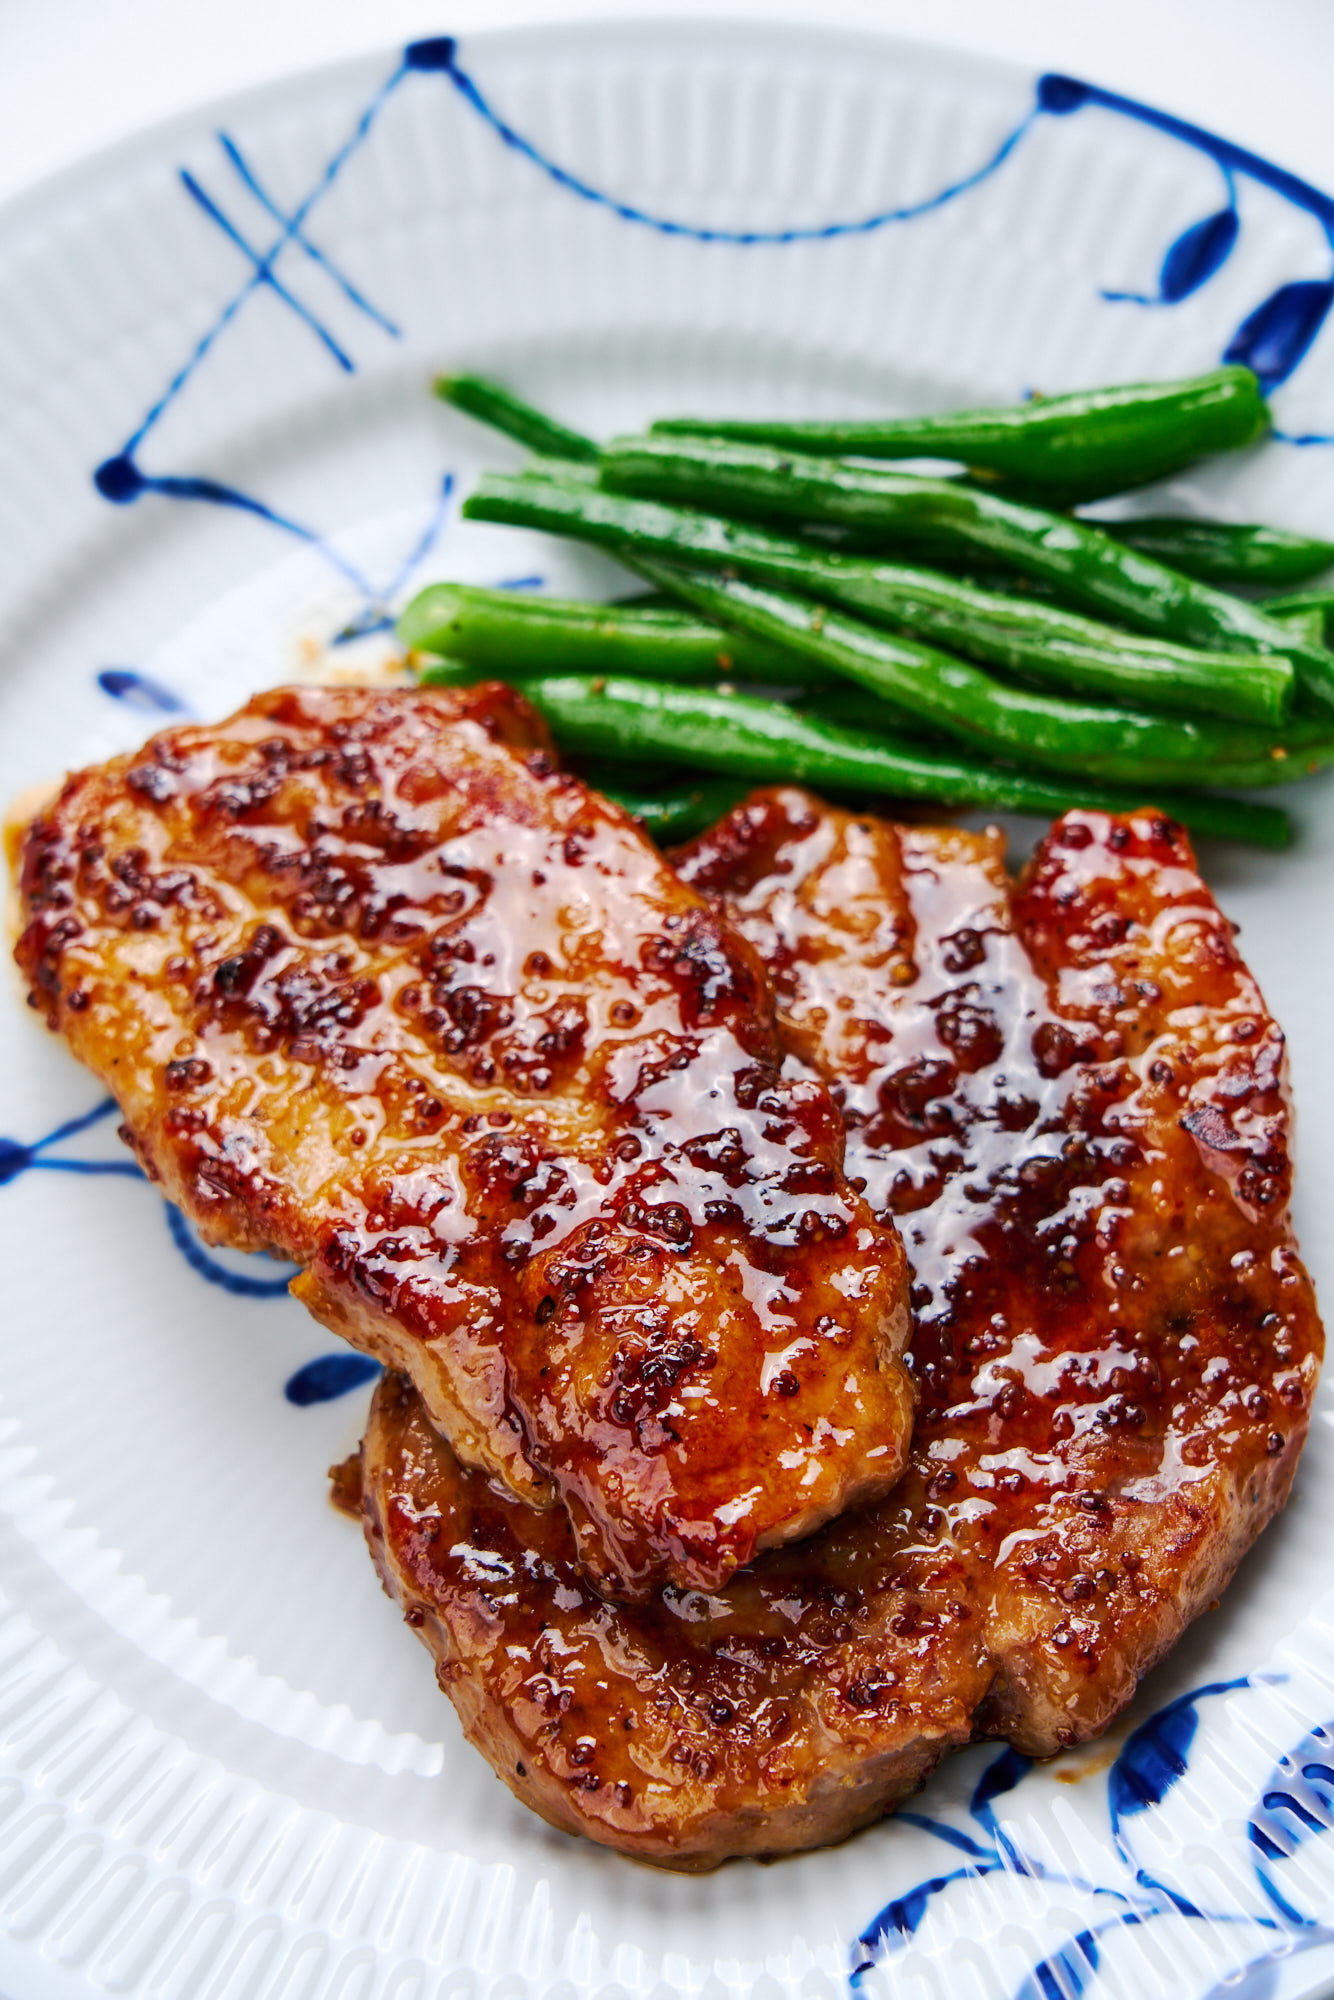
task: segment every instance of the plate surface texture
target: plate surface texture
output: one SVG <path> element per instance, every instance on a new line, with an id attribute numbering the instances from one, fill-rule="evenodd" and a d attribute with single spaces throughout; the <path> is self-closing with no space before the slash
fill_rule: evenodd
<path id="1" fill-rule="evenodd" d="M 386 655 L 386 617 L 432 575 L 602 591 L 617 581 L 611 564 L 457 518 L 457 499 L 480 467 L 515 455 L 426 394 L 434 367 L 483 367 L 598 433 L 674 409 L 826 412 L 924 408 L 1195 371 L 1231 352 L 1271 384 L 1282 439 L 1179 484 L 1172 502 L 1328 532 L 1334 516 L 1334 333 L 1329 239 L 1334 201 L 1212 137 L 1066 78 L 1038 78 L 890 42 L 679 23 L 438 40 L 267 90 L 141 139 L 27 197 L 0 220 L 0 798 L 132 745 L 173 714 L 223 715 L 252 690 L 323 667 L 358 669 Z M 518 1806 L 463 1741 L 428 1661 L 382 1595 L 357 1531 L 326 1504 L 323 1470 L 359 1437 L 367 1374 L 284 1296 L 282 1268 L 207 1253 L 134 1170 L 95 1087 L 23 1008 L 15 979 L 0 1020 L 0 1988 L 16 2000 L 112 1993 L 172 2000 L 817 1999 L 850 1991 L 924 1997 L 1312 1994 L 1334 1970 L 1334 1440 L 1324 1399 L 1290 1509 L 1110 1740 L 1031 1771 L 995 1745 L 956 1758 L 908 1813 L 834 1852 L 676 1880 L 554 1834 Z M 1317 1279 L 1334 1298 L 1334 1066 L 1329 1049 L 1334 801 L 1318 781 L 1295 797 L 1302 841 L 1284 858 L 1206 848 L 1204 865 L 1289 1036 L 1302 1129 L 1297 1225 Z"/>

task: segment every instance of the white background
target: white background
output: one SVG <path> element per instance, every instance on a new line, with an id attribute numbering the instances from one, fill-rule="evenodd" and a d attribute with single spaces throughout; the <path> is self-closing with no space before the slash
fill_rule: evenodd
<path id="1" fill-rule="evenodd" d="M 1334 186 L 1334 0 L 748 0 L 720 7 L 693 0 L 352 0 L 0 0 L 0 200 L 127 133 L 223 94 L 319 63 L 391 45 L 418 35 L 568 18 L 650 16 L 819 20 L 941 42 L 1010 58 L 1024 67 L 1070 71 L 1205 122 L 1327 187 Z"/>

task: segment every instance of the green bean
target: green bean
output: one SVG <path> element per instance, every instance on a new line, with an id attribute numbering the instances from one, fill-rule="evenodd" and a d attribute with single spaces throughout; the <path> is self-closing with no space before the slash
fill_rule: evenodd
<path id="1" fill-rule="evenodd" d="M 1275 723 L 1283 720 L 1289 710 L 1294 676 L 1288 662 L 1274 655 L 1207 652 L 1129 633 L 1036 597 L 1009 594 L 917 567 L 839 557 L 830 575 L 811 579 L 803 585 L 813 595 L 860 612 L 877 623 L 1049 685 L 1167 713 Z"/>
<path id="2" fill-rule="evenodd" d="M 1321 722 L 1301 723 L 1288 739 L 1267 741 L 1258 736 L 1237 745 L 1233 755 L 1203 769 L 1146 768 L 1141 775 L 1145 783 L 1167 782 L 1192 787 L 1205 781 L 1210 789 L 1266 789 L 1300 780 L 1334 763 L 1334 737 Z M 896 732 L 900 727 L 897 708 L 862 687 L 820 689 L 801 699 L 801 711 L 845 727 Z M 1093 754 L 1082 767 L 1093 779 L 1133 783 L 1121 761 Z"/>
<path id="3" fill-rule="evenodd" d="M 501 677 L 570 670 L 637 672 L 665 680 L 737 679 L 789 686 L 816 686 L 826 677 L 791 653 L 780 653 L 744 636 L 726 636 L 717 626 L 673 608 L 587 603 L 451 583 L 436 583 L 418 594 L 399 617 L 397 636 L 410 651 L 437 654 Z"/>
<path id="4" fill-rule="evenodd" d="M 785 454 L 775 448 L 702 438 L 651 436 L 616 440 L 601 454 L 601 481 L 614 490 L 765 517 L 826 521 L 901 538 L 920 530 L 997 554 L 1022 573 L 1049 579 L 1065 599 L 1114 616 L 1132 628 L 1208 649 L 1270 653 L 1289 658 L 1310 704 L 1334 711 L 1334 655 L 1298 640 L 1265 617 L 1257 607 L 1167 569 L 1093 526 L 948 480 L 926 479 L 867 465 Z"/>
<path id="5" fill-rule="evenodd" d="M 1148 707 L 1275 723 L 1284 717 L 1290 704 L 1294 673 L 1288 661 L 1274 654 L 1207 653 L 1137 637 L 1028 596 L 985 591 L 965 580 L 818 547 L 757 526 L 734 523 L 691 509 L 632 499 L 573 482 L 527 475 L 488 475 L 464 504 L 464 515 L 576 536 L 633 561 L 638 554 L 729 570 L 849 608 L 875 621 L 1057 685 L 1124 697 Z"/>
<path id="6" fill-rule="evenodd" d="M 1266 614 L 1286 629 L 1298 635 L 1307 643 L 1321 645 L 1325 644 L 1325 614 L 1319 607 L 1306 607 L 1293 610 L 1275 611 L 1266 605 Z"/>
<path id="7" fill-rule="evenodd" d="M 1243 585 L 1275 588 L 1304 581 L 1334 565 L 1334 543 L 1259 524 L 1237 524 L 1188 519 L 1154 517 L 1097 523 L 1117 540 L 1186 575 L 1220 586 Z"/>
<path id="8" fill-rule="evenodd" d="M 593 440 L 559 423 L 511 392 L 504 385 L 481 376 L 464 374 L 438 376 L 433 383 L 433 392 L 440 399 L 535 451 L 557 460 L 596 460 L 599 449 Z"/>
<path id="9" fill-rule="evenodd" d="M 747 582 L 652 562 L 639 562 L 640 572 L 656 585 L 673 590 L 707 616 L 777 647 L 789 646 L 831 675 L 853 680 L 891 706 L 890 727 L 906 716 L 1022 767 L 1034 765 L 1076 774 L 1091 771 L 1108 780 L 1195 785 L 1211 782 L 1214 765 L 1252 763 L 1271 748 L 1252 726 L 1163 718 L 1064 699 L 1001 681 L 972 664 L 793 595 Z"/>
<path id="10" fill-rule="evenodd" d="M 1261 747 L 1251 761 L 1242 760 L 1232 765 L 1222 764 L 1210 772 L 1210 786 L 1245 790 L 1260 789 L 1297 781 L 1329 767 L 1334 761 L 1334 737 L 1312 738 L 1299 738 L 1288 744 L 1273 744 L 1266 753 Z"/>
<path id="11" fill-rule="evenodd" d="M 960 461 L 971 469 L 1015 480 L 1030 489 L 1058 493 L 1064 501 L 1102 497 L 1164 477 L 1201 457 L 1253 443 L 1269 429 L 1269 415 L 1254 375 L 1244 367 L 1226 367 L 1186 381 L 1121 386 L 1032 399 L 1022 405 L 884 420 L 814 421 L 675 419 L 654 424 L 654 433 L 711 436 L 773 445 L 810 454 L 895 459 L 926 457 Z"/>
<path id="12" fill-rule="evenodd" d="M 600 484 L 600 466 L 595 461 L 563 459 L 556 456 L 539 454 L 532 457 L 523 469 L 525 473 L 559 479 L 564 482 L 596 487 Z"/>
<path id="13" fill-rule="evenodd" d="M 649 834 L 660 844 L 687 839 L 718 821 L 746 796 L 750 788 L 746 781 L 717 777 L 688 782 L 678 781 L 659 790 L 632 781 L 634 773 L 610 763 L 586 768 L 582 773 L 587 783 L 642 822 Z"/>
<path id="14" fill-rule="evenodd" d="M 1275 724 L 1290 710 L 1295 676 L 1288 661 L 1274 654 L 1212 652 L 1133 634 L 1036 597 L 1018 597 L 917 569 L 878 564 L 870 577 L 849 579 L 836 598 L 879 622 L 1045 684 L 1156 711 Z"/>
<path id="15" fill-rule="evenodd" d="M 416 681 L 421 685 L 436 686 L 468 686 L 497 676 L 466 662 L 443 658 L 427 658 L 410 661 Z"/>
<path id="16" fill-rule="evenodd" d="M 1327 609 L 1334 606 L 1334 591 L 1313 591 L 1256 600 L 1255 605 L 1265 616 L 1308 644 L 1325 647 Z M 1060 600 L 1051 585 L 1039 579 L 986 570 L 983 581 L 995 591 L 1009 598 L 1017 594 L 1023 601 L 1055 604 Z M 979 579 L 960 570 L 949 570 L 950 574 L 969 584 L 978 585 Z M 1234 661 L 1242 656 L 1230 655 Z"/>
<path id="17" fill-rule="evenodd" d="M 693 509 L 634 499 L 559 474 L 528 470 L 517 474 L 486 473 L 466 499 L 461 510 L 465 518 L 523 526 L 591 542 L 620 554 L 633 549 L 689 561 L 712 561 L 720 565 L 770 558 L 805 563 L 828 554 L 800 541 Z"/>
<path id="18" fill-rule="evenodd" d="M 540 676 L 524 684 L 525 695 L 543 713 L 565 749 L 590 755 L 653 763 L 669 760 L 762 782 L 801 781 L 837 791 L 935 800 L 952 806 L 1023 812 L 1046 817 L 1080 807 L 1126 813 L 1146 808 L 1144 789 L 1128 790 L 1035 776 L 933 752 L 881 734 L 845 729 L 760 697 L 620 677 Z M 1291 842 L 1291 825 L 1282 810 L 1230 798 L 1158 792 L 1151 805 L 1199 832 L 1280 849 Z"/>
<path id="19" fill-rule="evenodd" d="M 638 589 L 608 600 L 608 604 L 616 608 L 633 610 L 670 609 L 680 614 L 680 605 L 665 592 L 640 590 Z"/>
<path id="20" fill-rule="evenodd" d="M 1291 593 L 1263 600 L 1260 607 L 1266 615 L 1281 620 L 1301 614 L 1319 618 L 1323 636 L 1328 637 L 1331 616 L 1334 612 L 1334 588 L 1326 587 Z"/>

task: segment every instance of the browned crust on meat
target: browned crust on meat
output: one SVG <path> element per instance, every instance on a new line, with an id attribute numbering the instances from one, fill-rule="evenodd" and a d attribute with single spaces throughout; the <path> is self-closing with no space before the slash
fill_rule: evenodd
<path id="1" fill-rule="evenodd" d="M 893 1495 L 797 1547 L 775 1552 L 709 1598 L 670 1590 L 634 1610 L 609 1607 L 586 1586 L 562 1523 L 500 1499 L 431 1438 L 407 1389 L 390 1380 L 379 1393 L 363 1453 L 367 1528 L 386 1584 L 431 1646 L 472 1736 L 509 1784 L 550 1821 L 671 1868 L 834 1841 L 902 1800 L 947 1748 L 990 1733 L 1042 1757 L 1104 1729 L 1286 1499 L 1308 1424 L 1324 1337 L 1288 1222 L 1290 1117 L 1281 1038 L 1180 833 L 1159 815 L 1067 814 L 1011 892 L 995 835 L 896 829 L 784 790 L 759 794 L 679 858 L 686 878 L 719 898 L 771 967 L 788 1044 L 833 1084 L 849 1126 L 848 1168 L 904 1230 L 914 1268 L 919 1412 L 909 1468 Z"/>
<path id="2" fill-rule="evenodd" d="M 404 1377 L 389 1374 L 377 1390 L 361 1455 L 367 1541 L 386 1589 L 402 1606 L 409 1626 L 435 1656 L 438 1681 L 459 1715 L 466 1735 L 520 1800 L 561 1831 L 588 1836 L 635 1858 L 687 1872 L 706 1871 L 732 1855 L 773 1856 L 839 1841 L 918 1789 L 945 1750 L 969 1740 L 971 1711 L 951 1692 L 913 1730 L 887 1737 L 874 1716 L 860 1729 L 862 1693 L 847 1666 L 822 1695 L 790 1670 L 782 1625 L 765 1606 L 757 1625 L 750 1578 L 734 1579 L 725 1598 L 743 1600 L 739 1616 L 725 1600 L 676 1602 L 693 1617 L 737 1625 L 737 1651 L 724 1665 L 711 1660 L 711 1648 L 683 1658 L 672 1619 L 651 1606 L 613 1608 L 588 1587 L 560 1516 L 521 1509 L 460 1467 Z M 824 1590 L 825 1625 L 838 1617 L 838 1584 L 831 1577 Z"/>
<path id="3" fill-rule="evenodd" d="M 558 768 L 545 727 L 520 695 L 494 684 L 467 690 L 275 689 L 222 724 L 169 729 L 136 754 L 72 776 L 23 841 L 21 962 L 35 1005 L 117 1097 L 142 1164 L 215 1244 L 276 1250 L 305 1267 L 293 1290 L 320 1320 L 411 1377 L 460 1454 L 536 1505 L 565 1504 L 586 1563 L 608 1589 L 634 1597 L 665 1578 L 712 1588 L 743 1563 L 890 1486 L 906 1452 L 912 1398 L 900 1358 L 909 1331 L 903 1249 L 842 1174 L 843 1128 L 822 1084 L 783 1076 L 768 983 L 758 958 L 718 911 L 680 882 L 630 818 Z"/>

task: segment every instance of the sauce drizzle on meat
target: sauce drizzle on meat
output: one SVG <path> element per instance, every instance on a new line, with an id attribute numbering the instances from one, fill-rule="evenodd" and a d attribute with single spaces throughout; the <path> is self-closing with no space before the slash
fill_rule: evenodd
<path id="1" fill-rule="evenodd" d="M 400 1381 L 381 1388 L 363 1453 L 368 1534 L 386 1583 L 430 1646 L 470 1735 L 519 1795 L 556 1824 L 672 1867 L 705 1868 L 732 1854 L 785 1852 L 838 1838 L 901 1801 L 949 1747 L 992 1733 L 1039 1757 L 1103 1730 L 1284 1501 L 1306 1431 L 1323 1335 L 1286 1215 L 1291 1175 L 1283 1042 L 1178 829 L 1155 814 L 1070 813 L 1053 828 L 1015 888 L 1006 881 L 998 835 L 886 826 L 786 789 L 758 794 L 677 858 L 686 880 L 717 898 L 770 966 L 791 1063 L 832 1083 L 849 1124 L 848 1170 L 905 1230 L 919 1320 L 912 1355 L 921 1401 L 908 1471 L 890 1497 L 760 1561 L 719 1593 L 668 1591 L 633 1611 L 608 1605 L 582 1579 L 560 1522 L 499 1501 L 440 1446 Z"/>

